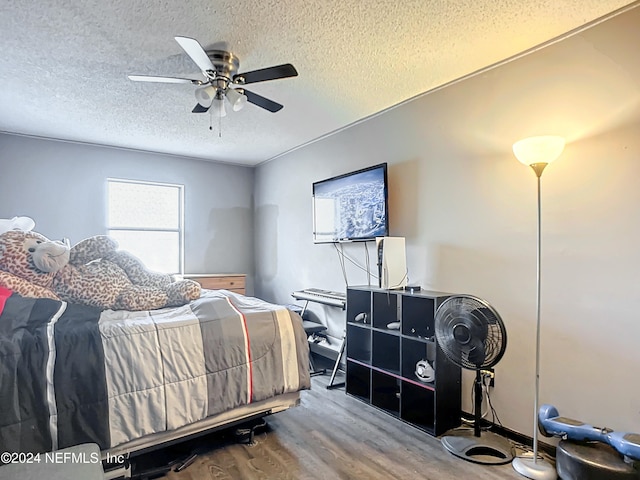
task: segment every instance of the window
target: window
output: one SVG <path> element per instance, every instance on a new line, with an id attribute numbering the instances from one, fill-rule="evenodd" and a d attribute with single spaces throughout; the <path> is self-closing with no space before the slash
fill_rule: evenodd
<path id="1" fill-rule="evenodd" d="M 108 208 L 107 223 L 108 234 L 118 241 L 120 249 L 128 251 L 137 257 L 151 270 L 171 274 L 183 272 L 183 186 L 116 179 L 107 179 Z"/>

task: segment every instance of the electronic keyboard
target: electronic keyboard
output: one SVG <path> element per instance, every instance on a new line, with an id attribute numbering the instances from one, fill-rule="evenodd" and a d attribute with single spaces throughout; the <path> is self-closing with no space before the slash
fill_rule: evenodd
<path id="1" fill-rule="evenodd" d="M 316 288 L 310 288 L 292 292 L 291 296 L 298 300 L 303 300 L 338 307 L 344 309 L 346 305 L 346 296 L 344 293 L 318 289 Z"/>

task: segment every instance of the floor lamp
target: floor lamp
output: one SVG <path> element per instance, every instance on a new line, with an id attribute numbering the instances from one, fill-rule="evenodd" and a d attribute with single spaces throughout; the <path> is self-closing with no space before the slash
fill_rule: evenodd
<path id="1" fill-rule="evenodd" d="M 537 276 L 536 299 L 536 321 L 535 380 L 534 416 L 533 431 L 533 458 L 518 457 L 513 460 L 512 466 L 518 473 L 528 478 L 538 480 L 553 480 L 557 478 L 556 469 L 547 461 L 538 458 L 538 412 L 539 390 L 540 350 L 540 296 L 541 274 L 541 175 L 546 166 L 558 158 L 564 149 L 565 142 L 562 137 L 554 136 L 540 136 L 527 138 L 516 142 L 513 146 L 513 153 L 519 161 L 533 169 L 537 177 Z"/>

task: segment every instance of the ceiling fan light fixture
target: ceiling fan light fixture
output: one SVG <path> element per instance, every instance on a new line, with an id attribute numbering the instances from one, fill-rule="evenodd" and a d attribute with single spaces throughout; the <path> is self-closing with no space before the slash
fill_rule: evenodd
<path id="1" fill-rule="evenodd" d="M 228 88 L 226 92 L 226 97 L 232 107 L 233 111 L 239 111 L 244 107 L 247 102 L 247 96 L 245 95 L 243 90 L 237 90 L 232 88 Z"/>
<path id="2" fill-rule="evenodd" d="M 210 111 L 212 116 L 220 118 L 226 116 L 226 110 L 224 102 L 224 98 L 218 94 L 213 100 L 211 104 Z"/>
<path id="3" fill-rule="evenodd" d="M 230 105 L 235 112 L 242 109 L 245 103 L 250 103 L 269 112 L 276 113 L 282 109 L 283 105 L 257 94 L 242 88 L 236 89 L 230 88 L 230 85 L 242 85 L 294 77 L 299 74 L 292 64 L 285 64 L 259 69 L 238 74 L 239 64 L 239 59 L 231 52 L 215 49 L 205 50 L 196 39 L 176 35 L 175 39 L 186 54 L 199 68 L 205 79 L 140 75 L 128 75 L 131 81 L 144 82 L 190 84 L 199 86 L 194 93 L 198 104 L 190 111 L 197 114 L 204 113 L 214 107 L 214 112 L 219 118 L 226 115 L 224 101 L 227 96 Z"/>
<path id="4" fill-rule="evenodd" d="M 196 99 L 199 104 L 205 108 L 209 108 L 212 104 L 212 102 L 216 95 L 216 88 L 210 85 L 196 89 L 195 94 Z"/>

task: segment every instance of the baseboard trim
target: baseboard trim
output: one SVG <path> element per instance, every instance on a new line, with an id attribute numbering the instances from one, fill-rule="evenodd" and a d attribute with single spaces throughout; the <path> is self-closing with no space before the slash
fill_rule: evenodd
<path id="1" fill-rule="evenodd" d="M 525 445 L 533 449 L 533 438 L 529 436 L 494 423 L 490 422 L 486 419 L 482 419 L 481 424 L 483 428 L 491 428 L 491 431 L 517 443 Z M 556 446 L 551 444 L 546 443 L 538 439 L 538 446 L 539 450 L 554 458 L 556 455 Z M 473 415 L 467 412 L 462 412 L 462 415 L 465 420 L 473 421 Z"/>

